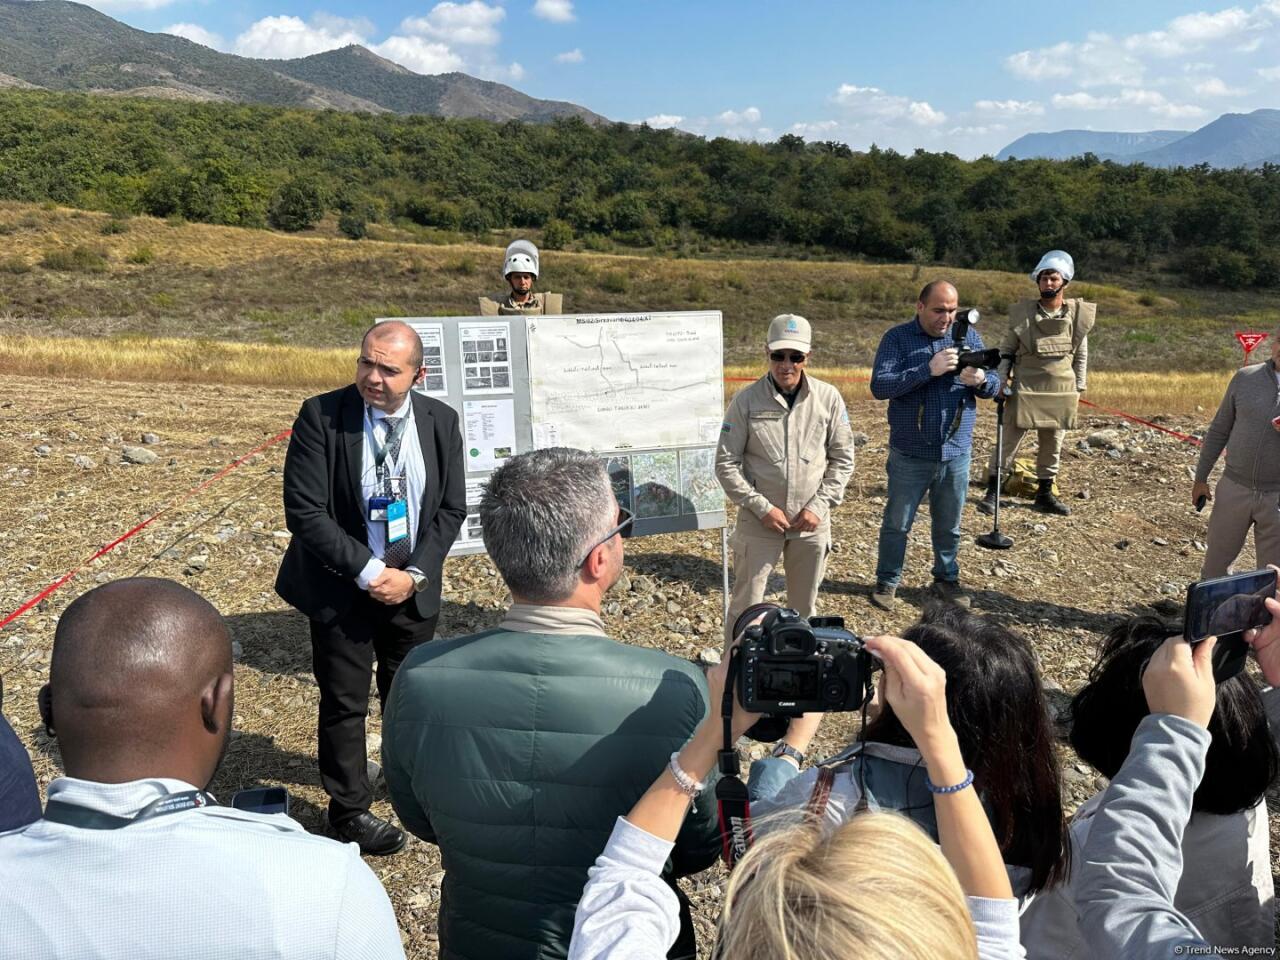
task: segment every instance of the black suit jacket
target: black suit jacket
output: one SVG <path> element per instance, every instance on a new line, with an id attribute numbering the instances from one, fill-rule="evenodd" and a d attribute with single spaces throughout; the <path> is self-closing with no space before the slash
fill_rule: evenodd
<path id="1" fill-rule="evenodd" d="M 284 467 L 283 487 L 286 524 L 293 535 L 274 584 L 279 596 L 311 619 L 326 624 L 345 613 L 362 592 L 355 579 L 373 555 L 367 545 L 366 512 L 361 486 L 365 406 L 356 386 L 350 386 L 305 400 L 295 421 Z M 414 392 L 411 399 L 426 475 L 426 487 L 420 505 L 415 547 L 408 565 L 420 569 L 428 579 L 427 587 L 410 598 L 424 618 L 439 612 L 442 564 L 466 516 L 463 444 L 456 412 L 448 405 Z"/>

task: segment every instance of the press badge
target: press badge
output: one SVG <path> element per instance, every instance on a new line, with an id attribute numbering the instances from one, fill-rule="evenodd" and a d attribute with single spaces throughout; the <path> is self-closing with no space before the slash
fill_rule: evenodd
<path id="1" fill-rule="evenodd" d="M 385 508 L 385 514 L 387 526 L 386 543 L 392 544 L 404 539 L 408 536 L 407 502 L 403 499 L 397 499 L 387 504 Z"/>

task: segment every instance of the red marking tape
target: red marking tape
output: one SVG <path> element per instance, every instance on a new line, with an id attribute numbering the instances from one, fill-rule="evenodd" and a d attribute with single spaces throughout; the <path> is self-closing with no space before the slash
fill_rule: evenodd
<path id="1" fill-rule="evenodd" d="M 1152 422 L 1121 411 L 1108 409 L 1081 398 L 1080 403 L 1109 414 L 1152 428 L 1198 447 L 1203 444 L 1199 438 L 1164 427 Z"/>
<path id="2" fill-rule="evenodd" d="M 163 515 L 239 467 L 253 456 L 288 438 L 292 432 L 289 428 L 261 444 L 167 505 L 125 533 L 98 550 L 76 567 L 53 582 L 47 587 L 0 621 L 0 629 L 4 628 L 48 597 L 73 578 L 78 572 L 98 558 L 108 553 L 137 534 Z"/>

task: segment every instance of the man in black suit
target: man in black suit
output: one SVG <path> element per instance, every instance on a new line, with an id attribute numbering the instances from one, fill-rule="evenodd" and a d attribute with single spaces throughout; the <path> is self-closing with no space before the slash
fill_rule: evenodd
<path id="1" fill-rule="evenodd" d="M 286 523 L 293 536 L 276 578 L 276 593 L 310 619 L 314 671 L 320 691 L 318 750 L 322 784 L 330 798 L 328 819 L 340 839 L 357 843 L 365 854 L 391 854 L 404 847 L 405 833 L 369 812 L 372 795 L 364 743 L 369 684 L 375 656 L 378 695 L 384 706 L 396 669 L 412 647 L 432 639 L 440 606 L 442 564 L 466 515 L 463 446 L 456 412 L 445 404 L 411 391 L 424 376 L 421 339 L 407 323 L 389 322 L 375 325 L 363 337 L 354 384 L 304 401 L 294 425 L 283 478 Z"/>

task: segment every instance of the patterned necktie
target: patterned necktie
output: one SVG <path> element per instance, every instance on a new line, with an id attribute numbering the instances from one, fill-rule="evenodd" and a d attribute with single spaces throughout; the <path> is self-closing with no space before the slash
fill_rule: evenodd
<path id="1" fill-rule="evenodd" d="M 383 495 L 394 498 L 396 494 L 391 485 L 391 468 L 399 459 L 403 431 L 396 430 L 403 418 L 389 416 L 382 419 L 387 430 L 385 454 L 382 464 L 377 467 L 377 478 Z M 411 555 L 411 537 L 407 536 L 393 543 L 386 543 L 382 560 L 387 566 L 399 569 L 406 565 Z M 407 488 L 403 494 L 407 497 Z"/>

